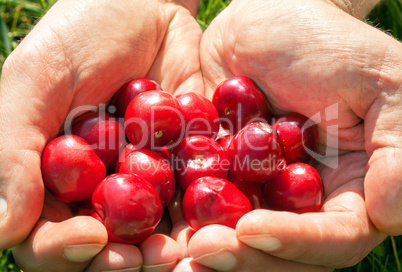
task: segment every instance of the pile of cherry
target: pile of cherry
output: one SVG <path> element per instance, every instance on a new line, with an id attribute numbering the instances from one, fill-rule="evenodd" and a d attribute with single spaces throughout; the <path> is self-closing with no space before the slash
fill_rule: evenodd
<path id="1" fill-rule="evenodd" d="M 285 114 L 274 119 L 267 100 L 248 77 L 239 76 L 227 79 L 216 88 L 212 101 L 199 94 L 192 92 L 174 96 L 165 91 L 154 81 L 143 78 L 135 79 L 126 84 L 115 94 L 107 111 L 90 111 L 76 118 L 69 129 L 48 143 L 43 153 L 41 168 L 45 187 L 61 201 L 77 203 L 83 207 L 90 206 L 90 214 L 102 222 L 108 231 L 109 241 L 136 244 L 150 236 L 162 218 L 164 208 L 169 204 L 176 189 L 184 190 L 183 211 L 187 224 L 195 230 L 210 224 L 222 224 L 234 228 L 240 217 L 253 209 L 262 208 L 300 213 L 319 211 L 323 200 L 323 190 L 319 173 L 310 165 L 313 153 L 317 151 L 318 137 L 316 124 L 304 116 L 294 113 Z"/>

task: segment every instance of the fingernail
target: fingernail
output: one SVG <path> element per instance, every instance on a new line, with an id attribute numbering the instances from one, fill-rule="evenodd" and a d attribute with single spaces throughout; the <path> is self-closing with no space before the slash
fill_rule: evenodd
<path id="1" fill-rule="evenodd" d="M 64 247 L 64 254 L 67 259 L 72 262 L 84 262 L 89 260 L 96 256 L 104 247 L 106 245 L 98 244 L 83 244 L 79 245 L 69 245 Z"/>
<path id="2" fill-rule="evenodd" d="M 115 270 L 107 270 L 101 272 L 139 272 L 141 268 L 141 266 L 139 266 L 134 268 L 130 268 Z"/>
<path id="3" fill-rule="evenodd" d="M 0 195 L 0 220 L 6 216 L 7 210 L 7 204 L 6 199 L 4 195 Z"/>
<path id="4" fill-rule="evenodd" d="M 238 239 L 249 246 L 255 248 L 268 252 L 274 251 L 279 249 L 281 247 L 281 243 L 277 238 L 272 236 L 273 235 L 260 234 L 262 235 L 249 235 L 239 236 Z"/>
<path id="5" fill-rule="evenodd" d="M 176 266 L 177 262 L 177 260 L 169 263 L 168 263 L 152 265 L 144 265 L 142 266 L 143 270 L 141 271 L 146 272 L 151 272 L 156 271 L 154 272 L 161 271 L 170 271 Z"/>
<path id="6" fill-rule="evenodd" d="M 215 252 L 203 255 L 194 259 L 196 262 L 211 268 L 218 271 L 226 271 L 230 270 L 234 268 L 237 262 L 237 261 L 234 255 L 226 249 L 224 248 Z"/>

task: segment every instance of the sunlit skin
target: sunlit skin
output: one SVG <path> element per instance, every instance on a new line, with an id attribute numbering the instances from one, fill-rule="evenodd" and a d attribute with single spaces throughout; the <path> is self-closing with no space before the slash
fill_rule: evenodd
<path id="1" fill-rule="evenodd" d="M 377 1 L 352 1 L 350 6 L 338 8 L 329 1 L 311 0 L 297 1 L 233 1 L 208 28 L 203 35 L 200 47 L 201 31 L 194 18 L 197 3 L 190 4 L 189 11 L 174 3 L 131 1 L 122 1 L 115 5 L 109 1 L 70 1 L 59 0 L 53 9 L 43 18 L 5 62 L 0 87 L 0 151 L 0 193 L 5 195 L 8 211 L 0 226 L 1 247 L 8 248 L 24 241 L 12 251 L 24 271 L 49 271 L 49 267 L 58 271 L 100 271 L 142 267 L 148 271 L 211 271 L 224 261 L 218 257 L 233 255 L 228 271 L 258 271 L 269 266 L 275 271 L 325 271 L 357 263 L 389 234 L 399 235 L 402 228 L 400 212 L 401 186 L 400 108 L 402 50 L 400 43 L 380 31 L 349 15 L 363 17 Z M 40 172 L 40 155 L 49 139 L 57 134 L 68 112 L 79 106 L 106 102 L 125 83 L 133 78 L 148 77 L 156 81 L 168 92 L 178 94 L 191 90 L 205 90 L 205 96 L 211 99 L 217 84 L 234 75 L 249 76 L 269 99 L 275 115 L 293 111 L 316 119 L 320 136 L 320 150 L 339 152 L 339 157 L 323 157 L 318 169 L 324 183 L 325 199 L 320 213 L 297 214 L 257 209 L 241 217 L 235 229 L 214 225 L 200 229 L 195 235 L 183 222 L 174 200 L 170 209 L 174 226 L 170 236 L 158 235 L 138 246 L 107 243 L 107 232 L 101 223 L 89 216 L 73 217 L 67 206 L 47 195 L 44 207 L 44 192 Z M 63 252 L 64 246 L 96 244 L 99 250 L 87 260 L 79 262 L 68 261 Z M 272 236 L 281 242 L 265 249 L 250 238 L 256 235 L 259 240 Z M 185 256 L 189 257 L 175 266 Z"/>
<path id="2" fill-rule="evenodd" d="M 107 245 L 107 232 L 100 222 L 90 217 L 72 217 L 72 212 L 61 213 L 44 201 L 45 193 L 40 171 L 41 154 L 47 142 L 59 132 L 69 112 L 82 106 L 106 103 L 124 84 L 134 78 L 147 77 L 159 83 L 167 92 L 179 94 L 191 89 L 203 93 L 203 87 L 199 59 L 199 44 L 202 32 L 194 17 L 198 6 L 198 1 L 184 3 L 159 1 L 120 1 L 118 6 L 109 1 L 86 2 L 61 0 L 57 2 L 5 61 L 2 71 L 0 87 L 0 102 L 2 106 L 0 112 L 1 133 L 0 195 L 4 195 L 7 202 L 7 214 L 0 222 L 0 248 L 10 248 L 21 243 L 14 251 L 15 258 L 25 271 L 50 271 L 49 267 L 58 271 L 93 271 L 112 270 L 149 265 L 173 264 L 183 255 L 176 248 L 174 241 L 166 236 L 158 237 L 156 246 L 139 248 L 132 245 Z M 94 245 L 92 255 L 86 261 L 75 262 L 66 258 L 63 251 L 64 247 L 77 244 Z M 123 256 L 119 258 L 104 259 L 107 256 Z M 169 247 L 168 251 L 161 251 L 165 247 Z M 33 252 L 33 247 L 41 250 Z M 60 204 L 54 207 L 66 207 Z M 47 209 L 53 211 L 46 214 Z"/>

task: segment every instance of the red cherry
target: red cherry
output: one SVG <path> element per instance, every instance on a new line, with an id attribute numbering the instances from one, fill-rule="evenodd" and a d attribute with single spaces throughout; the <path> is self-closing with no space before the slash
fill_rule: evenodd
<path id="1" fill-rule="evenodd" d="M 212 101 L 216 108 L 221 119 L 221 124 L 223 128 L 230 131 L 230 134 L 234 134 L 247 124 L 255 121 L 266 122 L 268 123 L 271 117 L 270 110 L 263 94 L 257 90 L 253 82 L 248 78 L 244 76 L 236 76 L 228 79 L 219 84 L 214 93 Z"/>
<path id="2" fill-rule="evenodd" d="M 163 209 L 158 194 L 151 183 L 136 175 L 132 174 L 114 174 L 105 178 L 96 188 L 92 197 L 92 201 L 95 211 L 98 213 L 100 221 L 105 225 L 109 235 L 109 242 L 114 242 L 134 244 L 138 243 L 149 237 L 156 227 L 162 217 Z"/>
<path id="3" fill-rule="evenodd" d="M 115 171 L 116 173 L 119 172 L 119 168 L 121 163 L 125 162 L 128 158 L 128 155 L 132 152 L 138 150 L 133 144 L 130 143 L 126 145 L 126 146 L 120 154 L 119 160 L 117 162 L 115 166 Z M 167 160 L 170 162 L 171 156 L 170 152 L 172 152 L 165 146 L 159 150 L 155 150 L 155 152 L 159 153 L 162 156 Z"/>
<path id="4" fill-rule="evenodd" d="M 244 127 L 234 136 L 228 149 L 228 159 L 230 163 L 230 171 L 234 179 L 255 182 L 265 182 L 273 177 L 286 166 L 286 162 L 284 158 L 282 143 L 280 138 L 275 129 L 266 123 L 258 122 L 254 122 Z"/>
<path id="5" fill-rule="evenodd" d="M 81 137 L 90 144 L 95 153 L 100 157 L 105 164 L 106 168 L 110 169 L 114 167 L 125 144 L 125 133 L 123 127 L 114 116 L 105 112 L 90 112 L 85 114 L 74 121 L 71 128 L 71 133 Z"/>
<path id="6" fill-rule="evenodd" d="M 183 202 L 183 210 L 185 219 L 188 225 L 196 231 L 204 226 L 212 224 L 221 224 L 233 228 L 235 228 L 237 221 L 245 214 L 251 210 L 251 204 L 245 195 L 231 183 L 227 180 L 213 177 L 203 177 L 194 181 L 188 188 L 184 195 Z"/>
<path id="7" fill-rule="evenodd" d="M 239 180 L 238 181 L 232 182 L 248 199 L 251 203 L 252 209 L 256 209 L 265 208 L 264 198 L 263 196 L 263 192 L 260 184 L 256 183 L 252 183 Z"/>
<path id="8" fill-rule="evenodd" d="M 151 183 L 159 194 L 162 205 L 166 207 L 170 201 L 176 189 L 176 184 L 173 170 L 168 159 L 163 156 L 158 152 L 145 149 L 133 150 L 125 155 L 125 160 L 120 163 L 119 169 L 119 173 L 134 173 Z"/>
<path id="9" fill-rule="evenodd" d="M 106 169 L 104 163 L 95 153 L 87 142 L 83 139 L 75 135 L 63 135 L 54 139 L 47 144 L 42 155 L 41 171 L 44 184 L 55 196 L 62 200 L 69 202 L 78 202 L 90 198 L 96 186 L 106 176 Z"/>
<path id="10" fill-rule="evenodd" d="M 319 139 L 318 138 L 318 134 L 317 125 L 310 119 L 298 113 L 288 113 L 277 118 L 272 125 L 278 132 L 282 140 L 285 153 L 285 157 L 288 164 L 298 162 L 309 163 L 312 158 L 308 152 L 317 152 Z"/>
<path id="11" fill-rule="evenodd" d="M 163 147 L 159 150 L 156 151 L 160 154 L 166 159 L 170 161 L 171 157 L 171 150 L 166 146 Z"/>
<path id="12" fill-rule="evenodd" d="M 185 191 L 192 182 L 198 178 L 206 176 L 211 176 L 221 178 L 226 178 L 228 173 L 228 167 L 224 150 L 222 148 L 215 140 L 209 137 L 201 135 L 195 135 L 184 138 L 173 151 L 173 163 L 175 170 L 176 181 L 184 191 Z"/>
<path id="13" fill-rule="evenodd" d="M 198 93 L 193 92 L 189 92 L 184 94 L 179 95 L 176 97 L 181 107 L 182 112 L 184 117 L 184 124 L 182 127 L 182 131 L 184 128 L 184 137 L 195 135 L 203 135 L 211 137 L 215 139 L 219 131 L 219 118 L 218 113 L 213 103 L 204 96 Z"/>
<path id="14" fill-rule="evenodd" d="M 221 145 L 225 152 L 227 152 L 228 149 L 230 145 L 232 138 L 233 140 L 234 135 L 227 135 L 223 137 L 222 137 L 217 140 L 217 142 Z"/>
<path id="15" fill-rule="evenodd" d="M 136 96 L 130 103 L 127 109 L 125 119 L 125 129 L 129 141 L 139 149 L 145 148 L 150 149 L 160 149 L 169 143 L 177 134 L 181 127 L 183 117 L 180 110 L 180 106 L 176 98 L 164 91 L 147 91 Z"/>
<path id="16" fill-rule="evenodd" d="M 301 163 L 294 163 L 289 165 L 275 177 L 272 180 L 265 184 L 264 191 L 264 198 L 268 208 L 276 210 L 287 211 L 298 213 L 313 212 L 319 211 L 323 200 L 323 189 L 321 179 L 319 174 L 315 168 L 307 164 Z"/>
<path id="17" fill-rule="evenodd" d="M 136 78 L 123 85 L 113 97 L 109 106 L 109 110 L 117 116 L 120 117 L 124 117 L 128 105 L 134 97 L 143 92 L 153 90 L 162 90 L 162 88 L 159 84 L 152 80 L 145 78 Z M 112 112 L 113 109 L 115 112 Z"/>

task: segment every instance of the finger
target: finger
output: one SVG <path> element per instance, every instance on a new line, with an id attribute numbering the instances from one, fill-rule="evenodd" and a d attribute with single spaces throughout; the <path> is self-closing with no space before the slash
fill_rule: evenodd
<path id="1" fill-rule="evenodd" d="M 177 264 L 177 266 L 171 271 L 174 272 L 213 272 L 216 270 L 211 269 L 200 264 L 195 261 L 191 258 L 186 258 L 182 260 Z"/>
<path id="2" fill-rule="evenodd" d="M 17 125 L 23 121 L 19 112 L 14 112 L 7 109 L 13 103 L 5 101 L 0 96 L 0 128 L 0 231 L 0 249 L 9 248 L 24 240 L 28 235 L 38 220 L 40 216 L 44 199 L 44 187 L 41 177 L 40 166 L 41 160 L 40 149 L 45 143 L 43 137 L 37 137 L 37 130 L 31 126 L 24 127 Z M 17 94 L 13 99 L 19 99 Z M 0 93 L 3 93 L 3 88 L 1 88 Z"/>
<path id="3" fill-rule="evenodd" d="M 224 29 L 226 19 L 228 12 L 228 8 L 225 8 L 212 22 L 202 35 L 200 47 L 200 54 L 201 66 L 204 79 L 205 96 L 211 100 L 214 92 L 219 83 L 230 77 L 234 76 L 234 75 L 225 59 L 221 56 L 225 56 L 225 52 L 224 39 L 229 36 L 227 32 L 232 33 L 230 29 Z"/>
<path id="4" fill-rule="evenodd" d="M 55 223 L 45 220 L 40 220 L 27 240 L 13 248 L 13 255 L 18 265 L 25 271 L 39 272 L 44 271 L 83 271 L 97 254 L 104 248 L 107 242 L 107 234 L 106 230 L 102 224 L 94 218 L 85 216 L 77 216 L 64 221 Z"/>
<path id="5" fill-rule="evenodd" d="M 365 181 L 366 204 L 368 213 L 375 226 L 381 230 L 391 235 L 402 235 L 402 170 L 401 166 L 402 162 L 402 136 L 400 132 L 402 113 L 400 109 L 401 105 L 401 89 L 397 90 L 392 90 L 398 86 L 389 86 L 391 94 L 387 95 L 380 94 L 368 112 L 365 119 L 366 147 L 368 152 L 371 157 L 369 161 L 367 175 Z"/>
<path id="6" fill-rule="evenodd" d="M 188 249 L 188 244 L 190 240 L 194 233 L 194 230 L 189 227 L 186 222 L 182 222 L 175 225 L 174 226 L 170 234 L 171 238 L 175 240 L 181 250 L 183 257 L 187 257 L 189 256 Z"/>
<path id="7" fill-rule="evenodd" d="M 188 243 L 194 232 L 188 225 L 185 220 L 182 210 L 182 200 L 183 194 L 182 190 L 178 189 L 172 199 L 168 207 L 169 213 L 172 219 L 173 227 L 170 234 L 171 238 L 173 238 L 181 249 L 184 258 L 189 256 L 188 251 Z"/>
<path id="8" fill-rule="evenodd" d="M 386 235 L 378 231 L 371 223 L 367 215 L 364 199 L 363 184 L 367 159 L 366 153 L 350 153 L 339 158 L 339 167 L 334 169 L 324 166 L 319 168 L 320 172 L 324 181 L 324 190 L 326 194 L 326 200 L 320 212 L 299 214 L 266 210 L 256 210 L 247 214 L 240 219 L 236 228 L 239 240 L 252 247 L 284 259 L 313 264 L 317 264 L 330 267 L 340 267 L 351 266 L 357 263 L 367 255 L 373 248 L 384 240 Z"/>
<path id="9" fill-rule="evenodd" d="M 176 265 L 183 257 L 182 252 L 176 241 L 168 236 L 160 234 L 154 234 L 141 243 L 139 247 L 142 253 L 143 257 L 143 272 L 156 272 L 171 271 Z"/>
<path id="10" fill-rule="evenodd" d="M 197 16 L 199 6 L 200 2 L 200 0 L 193 0 L 189 1 L 183 0 L 176 0 L 172 1 L 175 2 L 180 5 L 184 7 L 189 10 L 192 16 L 195 17 Z"/>
<path id="11" fill-rule="evenodd" d="M 376 150 L 370 159 L 367 175 L 365 181 L 365 190 L 367 210 L 370 217 L 376 227 L 382 231 L 390 235 L 402 235 L 402 170 L 401 166 L 402 162 L 402 149 L 398 148 L 389 147 L 377 150 Z"/>
<path id="12" fill-rule="evenodd" d="M 163 89 L 177 95 L 187 92 L 192 91 L 198 92 L 203 94 L 204 90 L 200 66 L 199 53 L 199 45 L 202 33 L 201 28 L 188 10 L 174 4 L 165 4 L 165 13 L 169 22 L 170 22 L 162 44 L 157 56 L 147 76 L 160 83 Z"/>
<path id="13" fill-rule="evenodd" d="M 254 271 L 280 271 L 332 271 L 327 268 L 320 267 L 283 260 L 265 253 L 259 250 L 252 248 L 241 242 L 237 239 L 235 230 L 221 225 L 209 225 L 196 232 L 190 241 L 189 246 L 189 252 L 191 256 L 197 263 L 218 271 L 237 271 L 241 272 Z"/>
<path id="14" fill-rule="evenodd" d="M 34 151 L 10 149 L 8 148 L 2 149 L 0 144 L 0 231 L 0 249 L 10 248 L 22 241 L 26 238 L 38 220 L 41 214 L 44 196 L 44 190 L 40 172 L 40 155 Z"/>
<path id="15" fill-rule="evenodd" d="M 93 260 L 89 266 L 85 271 L 86 272 L 110 271 L 111 272 L 137 272 L 141 271 L 142 263 L 142 256 L 140 251 L 137 247 L 133 245 L 113 243 L 108 243 L 105 247 Z"/>

